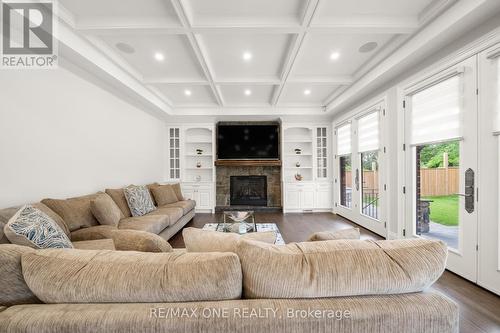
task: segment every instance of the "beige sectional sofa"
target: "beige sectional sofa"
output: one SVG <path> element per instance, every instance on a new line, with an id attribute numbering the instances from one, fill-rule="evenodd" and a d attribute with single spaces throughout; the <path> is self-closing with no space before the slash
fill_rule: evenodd
<path id="1" fill-rule="evenodd" d="M 0 332 L 13 333 L 134 332 L 365 332 L 369 333 L 386 332 L 445 333 L 458 332 L 458 308 L 454 302 L 429 288 L 442 273 L 446 264 L 447 248 L 442 242 L 425 240 L 405 241 L 382 241 L 338 240 L 291 244 L 280 246 L 242 239 L 238 242 L 234 253 L 215 252 L 205 253 L 188 252 L 150 253 L 61 249 L 36 250 L 26 247 L 9 244 L 0 245 L 0 285 L 4 286 L 0 295 Z"/>
<path id="2" fill-rule="evenodd" d="M 192 200 L 182 200 L 158 207 L 152 212 L 143 216 L 133 217 L 128 207 L 123 188 L 118 189 L 107 189 L 103 192 L 66 199 L 44 199 L 40 202 L 32 205 L 51 217 L 63 230 L 73 243 L 76 248 L 83 246 L 94 249 L 110 249 L 103 243 L 89 243 L 88 241 L 104 239 L 113 239 L 116 249 L 121 250 L 132 250 L 150 252 L 166 252 L 170 250 L 170 246 L 166 241 L 174 235 L 194 217 L 196 203 Z M 120 219 L 117 225 L 101 225 L 91 210 L 91 201 L 100 196 L 109 196 L 120 210 Z M 4 236 L 2 231 L 4 226 L 20 207 L 13 207 L 0 210 L 0 243 L 9 243 L 8 239 Z M 160 186 L 157 184 L 151 184 L 147 187 Z M 78 244 L 83 241 L 88 243 Z"/>

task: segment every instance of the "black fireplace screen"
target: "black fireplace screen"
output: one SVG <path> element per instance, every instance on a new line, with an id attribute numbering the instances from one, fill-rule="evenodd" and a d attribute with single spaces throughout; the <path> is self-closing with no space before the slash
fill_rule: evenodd
<path id="1" fill-rule="evenodd" d="M 230 205 L 239 205 L 262 206 L 267 206 L 267 176 L 230 176 Z"/>

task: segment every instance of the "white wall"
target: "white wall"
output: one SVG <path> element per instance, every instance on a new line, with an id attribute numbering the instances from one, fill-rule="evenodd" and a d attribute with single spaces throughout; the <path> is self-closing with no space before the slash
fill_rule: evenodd
<path id="1" fill-rule="evenodd" d="M 121 186 L 132 183 L 141 184 L 153 181 L 160 181 L 164 179 L 165 127 L 164 122 L 123 101 L 106 91 L 76 76 L 67 70 L 61 68 L 56 70 L 3 70 L 0 74 L 0 208 L 36 201 L 46 197 L 62 198 L 91 193 L 108 187 Z"/>

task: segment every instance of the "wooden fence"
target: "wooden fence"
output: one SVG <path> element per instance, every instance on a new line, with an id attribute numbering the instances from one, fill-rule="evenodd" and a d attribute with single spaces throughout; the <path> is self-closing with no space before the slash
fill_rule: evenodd
<path id="1" fill-rule="evenodd" d="M 430 196 L 439 196 L 450 195 L 454 194 L 459 193 L 459 177 L 460 175 L 458 167 L 450 167 L 444 168 L 421 169 L 421 197 Z"/>
<path id="2" fill-rule="evenodd" d="M 432 196 L 441 196 L 459 193 L 459 167 L 450 167 L 448 168 L 439 168 L 421 169 L 421 197 Z M 363 178 L 363 187 L 370 189 L 378 189 L 378 171 L 364 171 Z M 347 180 L 347 187 L 352 187 L 352 182 L 351 171 L 346 172 Z"/>

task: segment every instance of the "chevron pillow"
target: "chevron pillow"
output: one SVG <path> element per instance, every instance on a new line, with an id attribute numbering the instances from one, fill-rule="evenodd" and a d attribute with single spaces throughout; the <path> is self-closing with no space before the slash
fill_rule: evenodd
<path id="1" fill-rule="evenodd" d="M 14 244 L 28 246 L 35 249 L 56 248 L 73 248 L 71 241 L 65 233 L 53 219 L 40 210 L 30 205 L 25 205 L 12 217 L 4 227 L 4 231 L 5 235 L 10 242 Z"/>

